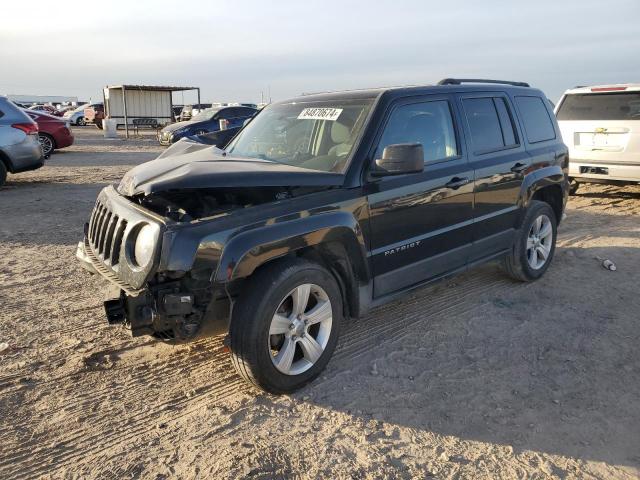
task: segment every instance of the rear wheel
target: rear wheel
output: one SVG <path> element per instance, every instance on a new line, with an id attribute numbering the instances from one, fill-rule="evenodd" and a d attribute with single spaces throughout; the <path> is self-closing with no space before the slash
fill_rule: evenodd
<path id="1" fill-rule="evenodd" d="M 0 187 L 2 187 L 6 181 L 7 175 L 7 170 L 5 165 L 1 159 L 0 161 Z"/>
<path id="2" fill-rule="evenodd" d="M 575 195 L 579 187 L 579 183 L 574 179 L 570 179 L 569 188 L 569 194 L 571 195 Z"/>
<path id="3" fill-rule="evenodd" d="M 82 116 L 77 119 L 76 124 L 78 126 L 85 126 L 86 124 L 85 118 Z"/>
<path id="4" fill-rule="evenodd" d="M 234 367 L 243 378 L 269 392 L 282 393 L 295 391 L 317 377 L 327 364 L 335 348 L 342 318 L 342 300 L 340 290 L 333 276 L 320 265 L 302 260 L 296 259 L 277 262 L 254 275 L 248 282 L 234 309 L 230 330 L 231 349 Z"/>
<path id="5" fill-rule="evenodd" d="M 533 200 L 529 206 L 521 227 L 517 232 L 514 246 L 511 252 L 503 261 L 503 266 L 506 272 L 513 278 L 520 281 L 532 281 L 541 277 L 547 270 L 552 260 L 555 250 L 557 231 L 557 221 L 553 210 L 550 205 L 545 202 Z"/>
<path id="6" fill-rule="evenodd" d="M 38 135 L 40 144 L 42 148 L 44 156 L 46 157 L 50 156 L 53 152 L 55 148 L 55 141 L 52 136 L 45 133 L 39 133 Z"/>

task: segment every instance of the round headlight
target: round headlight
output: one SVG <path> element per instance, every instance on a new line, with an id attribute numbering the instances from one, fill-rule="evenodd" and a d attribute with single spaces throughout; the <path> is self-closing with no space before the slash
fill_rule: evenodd
<path id="1" fill-rule="evenodd" d="M 148 265 L 152 259 L 155 245 L 155 230 L 152 226 L 147 224 L 140 229 L 136 237 L 134 249 L 134 261 L 137 266 L 144 267 Z"/>

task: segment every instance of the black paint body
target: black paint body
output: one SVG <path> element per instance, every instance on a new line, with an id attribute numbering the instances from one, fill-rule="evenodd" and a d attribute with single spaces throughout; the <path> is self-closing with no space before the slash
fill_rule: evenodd
<path id="1" fill-rule="evenodd" d="M 546 106 L 555 131 L 555 139 L 532 144 L 528 142 L 520 112 L 514 98 L 519 95 L 545 98 L 540 90 L 508 85 L 445 85 L 321 94 L 303 97 L 301 101 L 361 98 L 374 98 L 375 102 L 359 144 L 354 148 L 349 166 L 338 182 L 334 174 L 318 173 L 328 179 L 326 189 L 295 198 L 280 200 L 237 211 L 218 218 L 187 223 L 177 223 L 153 214 L 129 201 L 131 209 L 159 226 L 159 242 L 155 261 L 149 269 L 129 272 L 123 267 L 111 281 L 127 291 L 120 296 L 124 304 L 143 303 L 160 312 L 162 284 L 176 282 L 177 290 L 188 293 L 201 288 L 206 292 L 200 334 L 207 332 L 206 323 L 228 324 L 229 309 L 225 301 L 240 292 L 245 279 L 267 262 L 288 255 L 304 256 L 322 262 L 336 275 L 343 290 L 349 315 L 355 316 L 412 288 L 507 254 L 513 246 L 514 237 L 531 198 L 542 198 L 551 203 L 560 222 L 567 198 L 568 151 L 563 142 L 552 111 Z M 449 102 L 457 140 L 457 156 L 427 165 L 422 173 L 381 177 L 370 174 L 375 162 L 374 154 L 382 131 L 393 109 L 398 105 L 435 99 Z M 463 98 L 488 97 L 503 98 L 511 113 L 517 145 L 490 152 L 479 152 L 474 149 L 463 103 Z M 128 318 L 137 334 L 158 332 L 158 319 L 137 319 L 139 310 L 128 308 Z M 112 188 L 101 192 L 100 202 L 116 202 L 121 210 L 124 198 Z M 230 171 L 224 171 L 229 183 L 235 182 Z M 239 172 L 236 185 L 242 185 L 243 174 Z"/>

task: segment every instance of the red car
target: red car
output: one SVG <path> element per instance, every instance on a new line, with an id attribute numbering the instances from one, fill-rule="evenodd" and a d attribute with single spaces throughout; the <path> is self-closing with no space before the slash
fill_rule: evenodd
<path id="1" fill-rule="evenodd" d="M 27 109 L 37 112 L 47 113 L 51 115 L 58 116 L 62 116 L 63 114 L 64 113 L 60 111 L 54 107 L 49 105 L 35 105 Z"/>
<path id="2" fill-rule="evenodd" d="M 46 158 L 56 149 L 68 147 L 74 143 L 74 137 L 72 133 L 68 122 L 60 118 L 40 112 L 29 110 L 23 110 L 37 123 L 39 130 L 39 140 Z"/>

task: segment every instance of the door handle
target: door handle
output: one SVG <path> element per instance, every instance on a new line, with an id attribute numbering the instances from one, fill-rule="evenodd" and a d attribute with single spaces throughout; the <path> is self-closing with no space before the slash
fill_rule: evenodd
<path id="1" fill-rule="evenodd" d="M 520 173 L 524 171 L 527 167 L 528 165 L 525 163 L 521 163 L 519 162 L 514 165 L 513 166 L 510 170 L 515 173 Z"/>
<path id="2" fill-rule="evenodd" d="M 445 187 L 452 189 L 457 189 L 469 183 L 471 183 L 470 182 L 469 178 L 465 177 L 461 178 L 462 177 L 453 177 L 449 182 L 445 184 Z"/>

